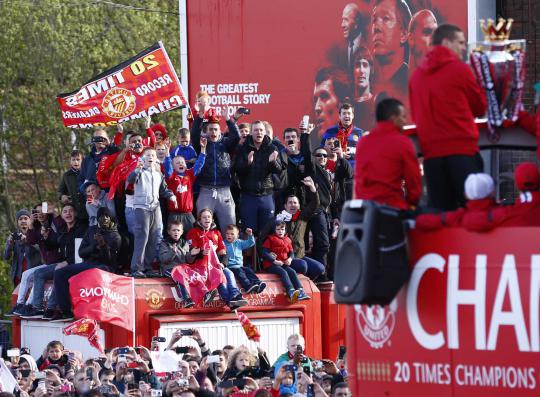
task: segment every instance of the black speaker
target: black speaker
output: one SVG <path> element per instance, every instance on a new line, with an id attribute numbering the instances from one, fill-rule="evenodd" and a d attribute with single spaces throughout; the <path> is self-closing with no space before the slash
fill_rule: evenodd
<path id="1" fill-rule="evenodd" d="M 346 201 L 342 211 L 341 226 L 337 242 L 334 277 L 335 302 L 351 304 L 374 304 L 385 305 L 390 303 L 410 276 L 408 260 L 406 233 L 401 214 L 397 209 L 381 205 L 371 201 L 361 200 Z"/>

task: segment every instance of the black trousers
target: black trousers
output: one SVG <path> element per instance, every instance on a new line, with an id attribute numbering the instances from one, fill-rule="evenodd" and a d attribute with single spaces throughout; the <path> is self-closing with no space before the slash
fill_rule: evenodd
<path id="1" fill-rule="evenodd" d="M 464 183 L 468 175 L 472 173 L 479 173 L 483 172 L 483 161 L 479 153 L 473 156 L 461 155 L 455 155 L 424 160 L 424 171 L 428 195 L 428 206 L 445 211 L 451 211 L 456 209 L 465 205 L 466 199 L 464 193 Z"/>

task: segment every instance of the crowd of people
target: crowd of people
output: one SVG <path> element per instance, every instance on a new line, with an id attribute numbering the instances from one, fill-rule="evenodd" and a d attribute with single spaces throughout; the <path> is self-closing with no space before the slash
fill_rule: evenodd
<path id="1" fill-rule="evenodd" d="M 246 294 L 261 293 L 267 285 L 256 275 L 261 271 L 278 275 L 291 302 L 310 299 L 297 275 L 303 274 L 318 284 L 330 282 L 333 275 L 333 254 L 340 226 L 340 212 L 345 201 L 352 198 L 365 199 L 400 209 L 406 217 L 416 217 L 416 227 L 427 231 L 447 226 L 463 226 L 475 231 L 486 231 L 501 225 L 538 225 L 540 174 L 535 164 L 523 164 L 516 168 L 516 182 L 521 194 L 517 204 L 502 207 L 494 201 L 494 181 L 484 170 L 478 146 L 478 129 L 473 119 L 486 113 L 486 96 L 470 69 L 462 60 L 466 42 L 463 32 L 454 25 L 440 25 L 434 30 L 431 47 L 410 78 L 409 101 L 423 162 L 429 209 L 418 208 L 422 190 L 421 168 L 412 141 L 402 133 L 407 118 L 405 105 L 396 98 L 384 98 L 376 104 L 376 125 L 367 133 L 355 126 L 355 107 L 348 103 L 338 104 L 339 122 L 314 141 L 309 123 L 304 117 L 298 128 L 285 128 L 281 143 L 267 121 L 240 122 L 250 111 L 241 107 L 227 120 L 222 120 L 210 106 L 208 93 L 198 92 L 190 128 L 179 129 L 176 141 L 162 124 L 147 118 L 145 135 L 119 127 L 112 141 L 104 129 L 94 131 L 89 155 L 75 149 L 70 156 L 70 168 L 63 176 L 58 189 L 59 207 L 47 202 L 17 212 L 17 229 L 7 238 L 4 259 L 11 259 L 11 278 L 20 285 L 17 303 L 8 315 L 57 321 L 72 320 L 68 278 L 85 270 L 97 268 L 136 277 L 167 277 L 173 280 L 186 308 L 209 303 L 219 295 L 233 311 L 247 304 L 237 282 Z M 191 351 L 181 362 L 181 377 L 163 382 L 163 393 L 189 396 L 192 390 L 231 389 L 239 386 L 270 389 L 257 395 L 295 395 L 295 389 L 311 389 L 313 395 L 327 395 L 345 387 L 335 363 L 325 361 L 313 363 L 300 352 L 301 337 L 294 336 L 295 347 L 283 356 L 284 367 L 275 366 L 272 380 L 267 376 L 271 367 L 260 350 L 257 358 L 246 350 L 233 350 L 225 367 L 226 350 L 213 352 L 224 360 L 210 365 L 202 342 L 200 356 Z M 50 346 L 39 364 L 49 363 L 45 386 L 23 377 L 24 390 L 65 392 L 65 384 L 80 391 L 99 390 L 104 394 L 122 392 L 139 395 L 159 388 L 160 380 L 151 375 L 150 352 L 144 348 L 110 352 L 105 358 L 81 363 L 77 356 L 64 355 L 59 344 Z M 43 307 L 46 281 L 53 280 L 53 292 Z M 519 122 L 531 128 L 531 116 L 522 113 Z M 233 378 L 246 380 L 225 386 L 221 383 Z M 139 377 L 135 383 L 132 372 L 135 367 Z M 57 365 L 62 359 L 68 370 Z"/>
<path id="2" fill-rule="evenodd" d="M 246 396 L 261 397 L 305 395 L 319 397 L 351 397 L 347 382 L 346 354 L 341 350 L 336 360 L 316 360 L 305 355 L 305 341 L 301 335 L 293 334 L 288 337 L 286 351 L 272 365 L 263 349 L 258 348 L 254 353 L 244 346 L 224 346 L 219 349 L 211 349 L 203 339 L 197 329 L 182 329 L 173 333 L 169 342 L 162 337 L 154 337 L 150 348 L 142 346 L 132 347 L 119 347 L 107 350 L 101 355 L 84 359 L 80 352 L 67 349 L 58 341 L 50 341 L 40 356 L 24 348 L 8 350 L 10 357 L 5 363 L 18 382 L 17 397 L 44 397 L 48 396 L 61 397 L 80 396 L 89 397 L 108 396 L 155 397 L 159 396 L 176 397 Z M 165 354 L 177 361 L 177 368 L 163 373 L 159 358 Z M 0 397 L 14 397 L 12 393 L 5 391 L 6 386 L 3 382 Z M 190 337 L 198 346 L 185 346 L 182 341 Z"/>

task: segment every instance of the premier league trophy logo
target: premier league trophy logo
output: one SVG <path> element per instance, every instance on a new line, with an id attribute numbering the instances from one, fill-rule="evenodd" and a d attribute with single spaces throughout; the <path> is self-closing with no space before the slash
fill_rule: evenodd
<path id="1" fill-rule="evenodd" d="M 483 42 L 469 44 L 469 49 L 471 65 L 477 78 L 487 95 L 488 109 L 487 118 L 491 141 L 495 142 L 499 140 L 500 134 L 498 130 L 505 123 L 517 121 L 519 112 L 522 108 L 522 100 L 525 77 L 525 40 L 509 40 L 510 32 L 513 21 L 512 19 L 505 20 L 500 18 L 496 24 L 491 18 L 487 22 L 480 20 L 482 30 L 485 37 Z"/>

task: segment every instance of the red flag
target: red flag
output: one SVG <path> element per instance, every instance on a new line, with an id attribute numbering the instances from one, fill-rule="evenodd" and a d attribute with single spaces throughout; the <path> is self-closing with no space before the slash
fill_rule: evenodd
<path id="1" fill-rule="evenodd" d="M 193 264 L 184 264 L 175 267 L 171 273 L 172 278 L 185 286 L 192 300 L 198 304 L 202 304 L 205 293 L 217 288 L 221 284 L 225 284 L 226 280 L 213 245 L 207 243 L 203 249 L 209 249 L 210 251 L 208 258 L 204 257 L 196 260 Z"/>
<path id="2" fill-rule="evenodd" d="M 70 288 L 70 293 L 74 311 L 76 317 L 84 317 L 102 322 L 113 324 L 132 331 L 134 323 L 133 313 L 134 307 L 133 279 L 129 277 L 118 276 L 114 274 L 97 269 L 91 269 L 69 278 Z"/>
<path id="3" fill-rule="evenodd" d="M 87 338 L 90 344 L 103 354 L 104 352 L 103 347 L 99 339 L 99 333 L 100 329 L 99 325 L 97 321 L 86 318 L 82 318 L 70 324 L 63 329 L 63 333 L 66 335 L 78 335 Z"/>
<path id="4" fill-rule="evenodd" d="M 256 341 L 254 342 L 259 342 L 260 340 L 260 336 L 261 336 L 256 326 L 252 323 L 251 322 L 245 313 L 237 311 L 235 311 L 236 314 L 249 340 Z"/>
<path id="5" fill-rule="evenodd" d="M 158 42 L 130 59 L 96 76 L 76 90 L 70 93 L 57 95 L 57 100 L 61 108 L 64 125 L 69 128 L 86 128 L 98 126 L 110 126 L 130 120 L 134 120 L 186 106 L 187 102 L 178 78 L 162 43 Z"/>

